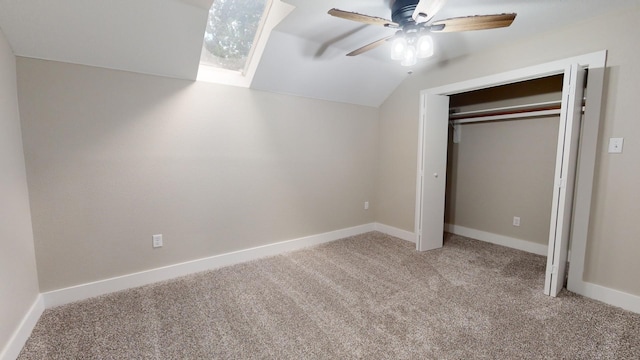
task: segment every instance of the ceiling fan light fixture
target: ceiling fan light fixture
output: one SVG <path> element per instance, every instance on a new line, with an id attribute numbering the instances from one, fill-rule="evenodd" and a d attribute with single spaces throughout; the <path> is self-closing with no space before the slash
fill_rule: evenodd
<path id="1" fill-rule="evenodd" d="M 391 59 L 394 60 L 403 60 L 405 56 L 405 54 L 408 44 L 406 38 L 402 36 L 398 36 L 393 40 L 391 48 Z"/>
<path id="2" fill-rule="evenodd" d="M 403 66 L 412 66 L 416 64 L 417 62 L 417 51 L 415 46 L 411 45 L 408 45 L 404 53 L 404 56 L 401 62 L 402 67 Z"/>
<path id="3" fill-rule="evenodd" d="M 390 56 L 392 60 L 400 61 L 402 66 L 412 66 L 417 63 L 417 59 L 424 59 L 434 55 L 434 40 L 425 33 L 458 32 L 501 28 L 510 26 L 516 17 L 517 13 L 508 13 L 488 15 L 475 15 L 449 18 L 442 20 L 432 21 L 435 14 L 439 12 L 448 0 L 390 0 L 391 8 L 391 21 L 383 18 L 331 8 L 328 13 L 333 16 L 366 24 L 381 25 L 385 27 L 398 29 L 395 34 L 381 39 L 350 52 L 346 56 L 355 56 L 378 47 L 390 40 L 392 43 Z"/>
<path id="4" fill-rule="evenodd" d="M 430 57 L 434 54 L 434 49 L 433 40 L 431 36 L 427 35 L 423 35 L 418 39 L 417 46 L 417 57 L 421 59 L 425 58 Z"/>

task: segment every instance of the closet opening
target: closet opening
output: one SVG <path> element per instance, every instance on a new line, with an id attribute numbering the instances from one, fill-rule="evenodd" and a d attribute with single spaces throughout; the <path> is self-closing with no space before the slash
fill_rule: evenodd
<path id="1" fill-rule="evenodd" d="M 446 231 L 509 247 L 547 256 L 549 237 L 563 81 L 563 74 L 450 95 L 444 223 Z"/>
<path id="2" fill-rule="evenodd" d="M 419 252 L 441 247 L 444 230 L 496 243 L 547 256 L 544 293 L 555 297 L 564 285 L 570 239 L 572 244 L 568 289 L 580 293 L 583 287 L 582 274 L 584 267 L 602 97 L 606 51 L 602 51 L 430 89 L 422 90 L 418 139 L 418 163 L 416 187 L 416 247 Z M 587 93 L 586 73 L 590 73 Z"/>

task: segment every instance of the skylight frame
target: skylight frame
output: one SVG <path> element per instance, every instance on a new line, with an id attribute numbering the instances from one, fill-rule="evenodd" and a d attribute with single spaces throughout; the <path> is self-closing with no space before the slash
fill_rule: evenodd
<path id="1" fill-rule="evenodd" d="M 280 0 L 266 0 L 264 12 L 261 18 L 250 50 L 244 67 L 241 71 L 224 69 L 209 65 L 200 63 L 197 76 L 196 81 L 200 81 L 242 87 L 249 87 L 250 85 L 267 42 L 274 27 L 284 19 L 295 7 Z"/>
<path id="2" fill-rule="evenodd" d="M 268 16 L 273 2 L 273 0 L 264 0 L 266 1 L 264 9 L 256 30 L 256 32 L 252 41 L 252 45 L 247 56 L 245 64 L 241 72 L 242 76 L 246 76 L 247 69 L 253 60 L 253 58 L 257 44 L 262 34 Z"/>

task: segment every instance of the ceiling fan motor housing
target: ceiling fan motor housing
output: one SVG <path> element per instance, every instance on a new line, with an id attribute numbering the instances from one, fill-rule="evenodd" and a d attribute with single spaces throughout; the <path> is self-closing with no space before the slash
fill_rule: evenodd
<path id="1" fill-rule="evenodd" d="M 397 0 L 393 2 L 391 9 L 392 11 L 392 21 L 400 25 L 401 28 L 410 23 L 414 23 L 412 16 L 415 10 L 419 0 Z"/>

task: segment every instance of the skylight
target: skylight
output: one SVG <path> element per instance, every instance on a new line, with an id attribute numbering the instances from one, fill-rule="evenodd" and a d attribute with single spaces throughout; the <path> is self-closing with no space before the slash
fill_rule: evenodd
<path id="1" fill-rule="evenodd" d="M 204 37 L 201 59 L 201 64 L 227 70 L 243 73 L 251 56 L 255 40 L 257 39 L 263 16 L 269 0 L 215 0 L 210 10 Z"/>

